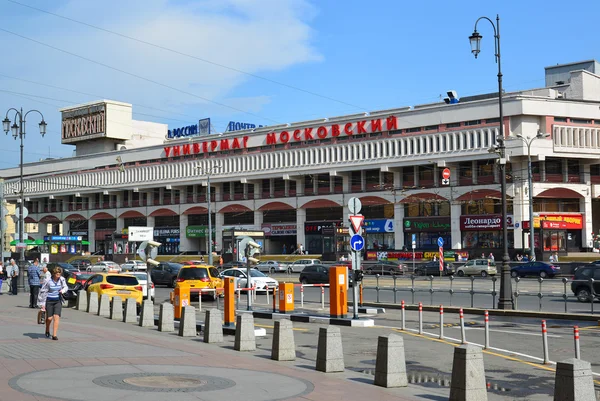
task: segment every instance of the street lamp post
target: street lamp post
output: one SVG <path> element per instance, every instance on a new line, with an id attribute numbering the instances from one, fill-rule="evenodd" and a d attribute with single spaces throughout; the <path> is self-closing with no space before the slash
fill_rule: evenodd
<path id="1" fill-rule="evenodd" d="M 27 115 L 32 112 L 39 113 L 42 119 L 38 126 L 42 137 L 45 135 L 47 125 L 41 112 L 37 110 L 30 110 L 24 113 L 22 108 L 18 110 L 14 108 L 10 108 L 6 113 L 3 123 L 3 129 L 7 135 L 10 129 L 14 139 L 20 138 L 20 177 L 19 198 L 20 202 L 19 207 L 19 237 L 18 242 L 25 243 L 24 232 L 24 193 L 23 170 L 23 160 L 24 142 L 26 122 Z M 19 273 L 18 288 L 24 289 L 24 269 L 26 264 L 25 255 L 25 247 L 20 246 L 19 268 Z M 7 117 L 11 111 L 15 113 L 12 127 L 10 124 L 12 120 Z"/>
<path id="2" fill-rule="evenodd" d="M 205 169 L 199 165 L 197 168 L 200 172 L 201 175 L 206 175 L 207 179 L 207 202 L 208 224 L 208 264 L 212 266 L 213 264 L 212 243 L 212 239 L 211 198 L 211 186 L 210 179 L 211 175 L 223 167 L 220 165 L 215 165 L 215 166 Z"/>
<path id="3" fill-rule="evenodd" d="M 531 150 L 531 145 L 536 139 L 540 139 L 547 138 L 550 134 L 544 134 L 539 131 L 535 137 L 525 137 L 520 134 L 517 134 L 516 137 L 520 139 L 527 147 L 528 163 L 528 186 L 529 208 L 529 213 L 530 235 L 529 243 L 530 253 L 529 260 L 534 262 L 535 258 L 535 254 L 534 227 L 533 204 L 533 194 L 532 173 Z"/>
<path id="4" fill-rule="evenodd" d="M 508 252 L 507 212 L 506 171 L 506 160 L 502 96 L 503 96 L 500 46 L 500 36 L 499 15 L 497 15 L 495 24 L 489 17 L 481 17 L 476 20 L 473 34 L 469 38 L 473 55 L 477 58 L 480 51 L 480 45 L 482 36 L 477 32 L 477 25 L 479 21 L 483 19 L 489 21 L 494 30 L 495 57 L 498 68 L 498 80 L 499 134 L 496 138 L 497 145 L 497 149 L 499 153 L 499 164 L 501 179 L 502 227 L 503 243 L 503 251 L 501 273 L 499 302 L 498 303 L 498 309 L 514 309 L 510 271 L 509 263 L 510 259 Z"/>

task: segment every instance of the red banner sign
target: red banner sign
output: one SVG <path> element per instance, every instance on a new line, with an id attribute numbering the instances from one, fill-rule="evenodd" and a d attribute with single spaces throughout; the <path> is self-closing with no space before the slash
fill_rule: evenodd
<path id="1" fill-rule="evenodd" d="M 574 215 L 548 214 L 546 215 L 540 215 L 541 224 L 543 229 L 583 229 L 583 215 L 579 214 Z"/>

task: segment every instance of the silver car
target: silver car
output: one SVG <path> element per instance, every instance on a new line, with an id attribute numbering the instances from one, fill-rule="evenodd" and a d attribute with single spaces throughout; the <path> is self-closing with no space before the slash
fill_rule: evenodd
<path id="1" fill-rule="evenodd" d="M 117 272 L 121 272 L 121 268 L 117 263 L 110 261 L 101 261 L 87 267 L 86 270 L 88 272 L 110 272 L 108 271 Z"/>
<path id="2" fill-rule="evenodd" d="M 273 261 L 263 261 L 253 267 L 259 271 L 272 274 L 278 272 L 285 272 L 287 268 L 287 264 L 281 263 L 283 262 Z"/>
<path id="3" fill-rule="evenodd" d="M 316 264 L 321 264 L 321 261 L 318 259 L 299 259 L 288 265 L 287 272 L 290 273 L 300 273 L 306 266 Z"/>
<path id="4" fill-rule="evenodd" d="M 125 263 L 121 264 L 121 267 L 122 271 L 138 271 L 143 270 L 143 271 L 147 270 L 147 266 L 145 262 L 136 260 L 132 261 L 129 261 Z"/>

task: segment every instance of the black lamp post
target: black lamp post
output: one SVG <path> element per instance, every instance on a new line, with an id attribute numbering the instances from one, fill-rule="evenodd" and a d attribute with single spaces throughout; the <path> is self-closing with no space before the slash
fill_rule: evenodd
<path id="1" fill-rule="evenodd" d="M 18 193 L 20 198 L 19 211 L 19 237 L 18 242 L 23 244 L 26 242 L 24 236 L 24 194 L 23 171 L 23 153 L 24 145 L 23 141 L 26 134 L 25 130 L 26 124 L 26 118 L 29 113 L 34 112 L 39 113 L 42 119 L 38 126 L 42 137 L 46 134 L 46 130 L 47 124 L 44 120 L 43 114 L 37 110 L 31 110 L 24 113 L 22 108 L 18 110 L 14 108 L 10 108 L 6 113 L 5 119 L 3 121 L 3 128 L 6 134 L 11 131 L 14 139 L 20 138 L 20 185 Z M 20 245 L 19 270 L 18 288 L 24 289 L 24 270 L 26 265 L 25 254 L 25 247 Z M 12 126 L 10 125 L 11 121 L 7 116 L 11 111 L 15 112 L 14 120 Z"/>
<path id="2" fill-rule="evenodd" d="M 498 73 L 499 123 L 499 134 L 496 138 L 497 143 L 496 148 L 499 154 L 499 166 L 501 178 L 501 189 L 503 250 L 501 271 L 500 290 L 498 309 L 514 309 L 513 297 L 509 263 L 510 259 L 508 252 L 507 210 L 506 175 L 506 154 L 503 115 L 503 107 L 502 98 L 503 94 L 502 83 L 501 60 L 500 49 L 500 37 L 499 16 L 498 14 L 495 23 L 487 17 L 481 17 L 476 20 L 473 34 L 469 38 L 472 52 L 476 59 L 480 51 L 480 45 L 482 37 L 477 31 L 477 25 L 479 21 L 483 19 L 489 21 L 494 30 L 495 57 L 498 68 Z"/>

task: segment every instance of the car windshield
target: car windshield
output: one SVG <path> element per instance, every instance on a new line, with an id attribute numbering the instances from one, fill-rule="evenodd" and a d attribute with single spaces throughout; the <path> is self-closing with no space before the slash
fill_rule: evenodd
<path id="1" fill-rule="evenodd" d="M 129 276 L 122 276 L 112 275 L 106 277 L 106 281 L 110 284 L 116 285 L 131 286 L 136 286 L 139 284 L 137 278 Z"/>
<path id="2" fill-rule="evenodd" d="M 172 268 L 177 270 L 182 269 L 180 268 L 184 265 L 177 263 L 168 263 L 168 266 Z"/>
<path id="3" fill-rule="evenodd" d="M 182 268 L 179 273 L 179 278 L 184 279 L 197 279 L 208 278 L 208 270 L 204 268 Z"/>
<path id="4" fill-rule="evenodd" d="M 79 274 L 74 276 L 78 279 L 76 280 L 85 280 L 89 279 L 92 275 L 93 274 Z"/>
<path id="5" fill-rule="evenodd" d="M 68 263 L 62 263 L 58 265 L 60 266 L 64 269 L 70 270 L 74 270 L 75 268 L 74 266 Z"/>
<path id="6" fill-rule="evenodd" d="M 138 280 L 139 281 L 147 281 L 147 274 L 145 273 L 133 273 L 132 275 L 136 277 Z"/>
<path id="7" fill-rule="evenodd" d="M 268 277 L 265 274 L 259 271 L 255 270 L 251 270 L 251 277 Z"/>

